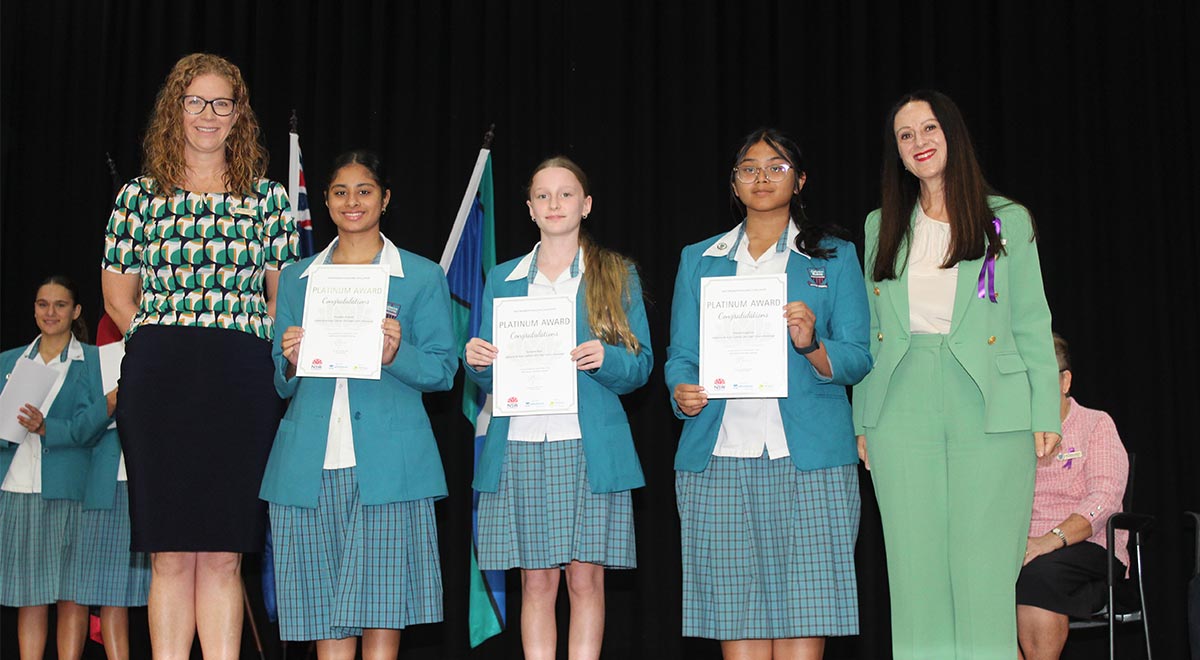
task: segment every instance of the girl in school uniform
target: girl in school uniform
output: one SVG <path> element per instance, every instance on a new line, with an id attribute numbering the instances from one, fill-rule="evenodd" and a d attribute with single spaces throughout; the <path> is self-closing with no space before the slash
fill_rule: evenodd
<path id="1" fill-rule="evenodd" d="M 486 278 L 480 336 L 470 340 L 463 351 L 467 377 L 491 393 L 497 349 L 491 342 L 493 299 L 516 296 L 564 295 L 575 298 L 577 347 L 570 353 L 577 366 L 578 413 L 492 418 L 472 486 L 479 492 L 479 561 L 481 570 L 521 569 L 522 593 L 521 620 L 522 641 L 526 659 L 554 658 L 556 645 L 555 603 L 561 572 L 565 571 L 571 611 L 569 657 L 598 659 L 604 634 L 604 568 L 632 569 L 636 563 L 630 490 L 645 484 L 620 396 L 643 386 L 654 362 L 637 268 L 626 258 L 591 241 L 580 229 L 592 206 L 587 177 L 578 165 L 561 155 L 539 164 L 529 183 L 528 212 L 540 230 L 540 241 L 527 255 L 496 266 Z"/>
<path id="2" fill-rule="evenodd" d="M 867 336 L 869 319 L 860 270 L 852 243 L 830 236 L 828 228 L 806 217 L 799 196 L 806 179 L 801 152 L 794 142 L 773 129 L 760 129 L 747 136 L 735 159 L 730 178 L 731 198 L 745 219 L 729 231 L 683 249 L 672 304 L 671 337 L 665 375 L 675 413 L 685 421 L 675 460 L 677 500 L 681 522 L 683 565 L 683 634 L 720 640 L 725 658 L 821 658 L 826 637 L 858 634 L 856 582 L 853 555 L 860 514 L 856 450 L 846 386 L 856 384 L 870 369 Z M 699 335 L 700 285 L 702 277 L 782 274 L 787 274 L 787 304 L 777 312 L 787 325 L 787 398 L 713 399 L 699 381 Z"/>
<path id="3" fill-rule="evenodd" d="M 100 608 L 101 633 L 108 660 L 124 660 L 130 657 L 128 626 L 128 608 L 147 606 L 151 574 L 149 554 L 132 551 L 127 478 L 124 458 L 115 424 L 110 424 L 92 451 L 82 509 L 78 560 L 76 564 L 76 601 L 82 605 Z M 104 324 L 113 322 L 105 316 L 96 341 L 103 342 Z M 113 325 L 113 332 L 119 340 L 119 333 Z"/>
<path id="4" fill-rule="evenodd" d="M 75 577 L 81 509 L 92 446 L 109 422 L 116 400 L 115 390 L 106 397 L 103 393 L 97 348 L 84 343 L 88 335 L 80 319 L 81 310 L 75 285 L 66 277 L 52 276 L 42 283 L 35 297 L 34 314 L 40 333 L 30 345 L 0 353 L 0 369 L 6 382 L 20 360 L 30 360 L 46 365 L 58 375 L 45 401 L 24 404 L 17 418 L 26 433 L 19 443 L 0 441 L 0 605 L 18 608 L 18 641 L 22 660 L 42 659 L 45 650 L 50 604 L 57 604 L 57 657 L 76 660 L 81 657 L 87 629 L 88 613 L 86 606 L 77 603 Z"/>
<path id="5" fill-rule="evenodd" d="M 433 501 L 448 495 L 441 460 L 421 394 L 450 389 L 457 369 L 447 281 L 439 265 L 396 246 L 380 232 L 380 220 L 392 201 L 382 163 L 374 153 L 360 150 L 343 153 L 335 162 L 324 197 L 339 236 L 322 252 L 285 269 L 281 275 L 276 323 L 284 331 L 276 335 L 273 351 L 277 392 L 292 401 L 275 437 L 260 495 L 268 501 L 275 556 L 281 639 L 293 641 L 316 640 L 320 659 L 355 658 L 359 635 L 366 660 L 393 659 L 398 655 L 401 628 L 442 620 L 442 587 Z M 389 272 L 387 319 L 380 319 L 384 337 L 379 380 L 297 376 L 308 276 L 318 267 L 350 264 L 380 264 Z"/>

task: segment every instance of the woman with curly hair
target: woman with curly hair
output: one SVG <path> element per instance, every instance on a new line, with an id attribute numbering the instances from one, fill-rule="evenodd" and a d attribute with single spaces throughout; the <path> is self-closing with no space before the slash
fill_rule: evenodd
<path id="1" fill-rule="evenodd" d="M 283 185 L 264 179 L 267 157 L 242 73 L 229 61 L 210 54 L 191 54 L 177 61 L 159 92 L 144 140 L 144 174 L 126 184 L 118 195 L 107 226 L 102 280 L 106 311 L 125 334 L 126 344 L 116 416 L 127 463 L 132 550 L 153 553 L 148 617 L 155 658 L 187 658 L 197 631 L 206 658 L 234 658 L 238 653 L 242 620 L 240 554 L 261 549 L 266 507 L 257 497 L 282 405 L 274 390 L 271 352 L 273 304 L 281 266 L 295 260 L 298 240 Z"/>

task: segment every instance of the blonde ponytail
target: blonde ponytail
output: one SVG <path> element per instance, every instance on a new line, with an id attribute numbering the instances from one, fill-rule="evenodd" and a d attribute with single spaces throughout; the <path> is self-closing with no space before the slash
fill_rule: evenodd
<path id="1" fill-rule="evenodd" d="M 637 277 L 634 263 L 618 253 L 598 245 L 586 233 L 581 231 L 580 243 L 584 253 L 585 270 L 583 275 L 589 326 L 592 332 L 605 343 L 613 345 L 624 345 L 629 352 L 636 354 L 640 352 L 640 343 L 630 326 L 625 306 L 631 303 L 633 293 L 630 285 L 631 269 L 635 270 L 631 277 Z"/>
<path id="2" fill-rule="evenodd" d="M 640 342 L 631 328 L 624 306 L 632 302 L 631 271 L 633 277 L 637 277 L 636 266 L 631 260 L 594 242 L 582 228 L 578 238 L 583 251 L 585 270 L 583 276 L 589 326 L 593 334 L 605 343 L 612 345 L 624 345 L 628 351 L 635 354 L 640 353 Z M 559 155 L 544 160 L 535 168 L 526 187 L 528 193 L 538 172 L 550 168 L 562 168 L 571 172 L 580 183 L 584 196 L 590 196 L 589 179 L 580 166 L 567 157 Z"/>

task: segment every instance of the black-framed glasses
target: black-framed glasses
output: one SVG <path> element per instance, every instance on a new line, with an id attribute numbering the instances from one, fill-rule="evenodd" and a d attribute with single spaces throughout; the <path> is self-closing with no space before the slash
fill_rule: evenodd
<path id="1" fill-rule="evenodd" d="M 196 115 L 202 114 L 207 106 L 211 106 L 214 114 L 218 116 L 229 116 L 236 109 L 236 100 L 228 98 L 218 98 L 209 100 L 197 95 L 184 95 L 180 97 L 183 109 L 189 114 Z"/>
<path id="2" fill-rule="evenodd" d="M 783 162 L 764 166 L 743 165 L 733 168 L 734 175 L 737 181 L 744 184 L 751 184 L 757 181 L 760 171 L 764 174 L 767 181 L 772 182 L 780 182 L 786 177 L 788 172 L 792 169 L 791 165 Z"/>

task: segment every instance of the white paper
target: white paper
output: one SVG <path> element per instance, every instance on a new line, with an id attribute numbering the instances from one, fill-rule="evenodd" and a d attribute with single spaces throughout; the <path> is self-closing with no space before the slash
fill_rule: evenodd
<path id="1" fill-rule="evenodd" d="M 30 359 L 19 358 L 0 395 L 0 439 L 18 443 L 24 440 L 28 431 L 17 421 L 21 406 L 32 404 L 40 409 L 58 377 L 58 372 L 50 367 Z"/>
<path id="2" fill-rule="evenodd" d="M 106 394 L 118 386 L 121 366 L 125 351 L 124 343 L 120 341 L 98 346 L 102 380 L 102 391 Z"/>
<path id="3" fill-rule="evenodd" d="M 389 271 L 385 265 L 322 265 L 309 270 L 302 327 L 304 332 L 297 361 L 297 375 L 315 377 L 380 379 L 383 339 L 382 325 L 386 311 Z"/>
<path id="4" fill-rule="evenodd" d="M 700 303 L 700 349 L 699 382 L 710 398 L 782 398 L 787 396 L 787 350 L 789 339 L 783 309 L 787 301 L 787 274 L 757 276 L 701 278 Z"/>
<path id="5" fill-rule="evenodd" d="M 498 351 L 493 374 L 493 416 L 507 416 L 574 413 L 578 411 L 577 398 L 577 368 L 569 353 L 576 347 L 576 303 L 568 296 L 526 296 L 494 299 L 493 318 L 493 342 Z"/>

